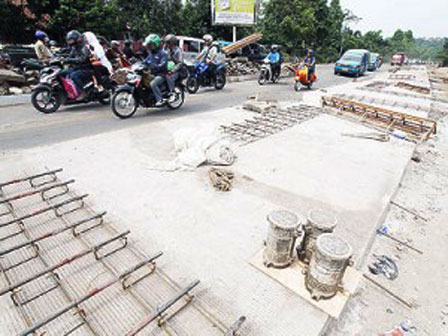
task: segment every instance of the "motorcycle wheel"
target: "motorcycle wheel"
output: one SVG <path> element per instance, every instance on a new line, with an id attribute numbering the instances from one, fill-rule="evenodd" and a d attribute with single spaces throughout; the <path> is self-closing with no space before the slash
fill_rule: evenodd
<path id="1" fill-rule="evenodd" d="M 263 85 L 265 84 L 267 79 L 266 80 L 266 76 L 265 71 L 261 71 L 259 75 L 258 80 L 259 85 Z"/>
<path id="2" fill-rule="evenodd" d="M 197 79 L 198 78 L 189 77 L 186 83 L 186 87 L 188 92 L 191 94 L 195 94 L 199 89 L 199 83 Z"/>
<path id="3" fill-rule="evenodd" d="M 172 94 L 168 100 L 167 101 L 167 105 L 169 109 L 174 110 L 178 109 L 184 104 L 185 98 L 185 93 L 183 88 L 178 86 L 176 86 Z"/>
<path id="4" fill-rule="evenodd" d="M 115 115 L 121 119 L 126 119 L 132 117 L 138 109 L 138 104 L 131 92 L 125 91 L 121 91 L 114 94 L 112 98 L 111 104 L 112 110 Z"/>
<path id="5" fill-rule="evenodd" d="M 61 99 L 57 93 L 45 88 L 34 90 L 31 96 L 31 102 L 35 109 L 43 113 L 47 114 L 56 112 L 59 108 L 61 104 Z"/>
<path id="6" fill-rule="evenodd" d="M 299 93 L 301 86 L 300 82 L 298 82 L 296 81 L 294 85 L 294 89 L 297 93 L 298 91 Z"/>
<path id="7" fill-rule="evenodd" d="M 226 83 L 226 75 L 221 71 L 220 71 L 216 74 L 215 89 L 220 90 L 221 90 L 225 87 Z"/>

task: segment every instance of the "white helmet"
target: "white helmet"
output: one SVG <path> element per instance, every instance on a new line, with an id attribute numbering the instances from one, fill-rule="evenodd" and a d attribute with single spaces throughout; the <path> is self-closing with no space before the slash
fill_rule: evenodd
<path id="1" fill-rule="evenodd" d="M 203 36 L 203 39 L 206 43 L 211 44 L 213 41 L 213 37 L 209 34 L 207 34 Z"/>

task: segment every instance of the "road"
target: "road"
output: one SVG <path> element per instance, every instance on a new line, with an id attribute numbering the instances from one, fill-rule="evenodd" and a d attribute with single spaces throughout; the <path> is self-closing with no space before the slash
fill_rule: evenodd
<path id="1" fill-rule="evenodd" d="M 30 103 L 14 106 L 0 107 L 0 148 L 2 152 L 11 151 L 56 143 L 69 140 L 130 127 L 143 123 L 152 123 L 161 119 L 182 117 L 194 113 L 205 113 L 219 109 L 239 105 L 245 101 L 248 95 L 259 93 L 261 97 L 280 100 L 299 100 L 307 92 L 297 93 L 293 91 L 293 78 L 284 78 L 277 84 L 273 85 L 259 86 L 256 81 L 251 81 L 236 83 L 229 83 L 224 90 L 218 92 L 213 89 L 201 89 L 196 95 L 187 95 L 184 107 L 176 111 L 172 111 L 160 109 L 152 109 L 148 110 L 140 109 L 133 118 L 126 120 L 120 120 L 113 115 L 109 106 L 102 106 L 98 104 L 94 104 L 63 107 L 56 113 L 48 115 L 37 112 Z M 315 88 L 324 88 L 342 84 L 354 80 L 351 78 L 338 76 L 334 76 L 332 65 L 322 65 L 317 68 L 318 81 Z M 375 76 L 370 73 L 366 77 Z"/>

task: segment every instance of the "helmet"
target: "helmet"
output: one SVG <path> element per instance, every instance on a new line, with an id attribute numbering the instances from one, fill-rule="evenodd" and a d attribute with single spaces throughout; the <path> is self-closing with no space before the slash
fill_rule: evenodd
<path id="1" fill-rule="evenodd" d="M 147 47 L 151 44 L 152 44 L 157 48 L 159 48 L 161 44 L 161 38 L 156 34 L 151 34 L 147 36 L 144 42 L 144 46 Z"/>
<path id="2" fill-rule="evenodd" d="M 221 44 L 217 41 L 214 41 L 214 43 L 213 41 L 211 45 L 215 47 L 219 47 L 220 45 Z"/>
<path id="3" fill-rule="evenodd" d="M 35 37 L 39 40 L 43 40 L 47 37 L 48 37 L 46 33 L 40 30 L 37 30 L 35 34 Z"/>
<path id="4" fill-rule="evenodd" d="M 110 42 L 110 44 L 112 48 L 119 48 L 120 44 L 118 41 L 114 40 Z"/>
<path id="5" fill-rule="evenodd" d="M 206 43 L 211 44 L 213 41 L 213 37 L 209 34 L 207 34 L 203 36 L 203 39 Z"/>
<path id="6" fill-rule="evenodd" d="M 314 56 L 314 50 L 312 49 L 308 49 L 308 53 L 312 56 Z"/>
<path id="7" fill-rule="evenodd" d="M 77 44 L 82 37 L 81 33 L 80 32 L 76 30 L 73 30 L 69 32 L 66 37 L 66 40 L 69 45 L 72 45 Z"/>
<path id="8" fill-rule="evenodd" d="M 164 41 L 165 39 L 165 43 L 176 44 L 178 40 L 176 36 L 172 34 L 168 34 L 167 36 L 166 34 Z"/>
<path id="9" fill-rule="evenodd" d="M 125 42 L 125 46 L 131 46 L 132 45 L 132 41 L 130 40 L 126 40 Z"/>
<path id="10" fill-rule="evenodd" d="M 278 45 L 272 45 L 271 47 L 271 51 L 275 52 L 279 50 L 279 49 Z"/>
<path id="11" fill-rule="evenodd" d="M 50 40 L 49 44 L 51 45 L 49 46 L 57 46 L 57 42 L 54 40 Z"/>

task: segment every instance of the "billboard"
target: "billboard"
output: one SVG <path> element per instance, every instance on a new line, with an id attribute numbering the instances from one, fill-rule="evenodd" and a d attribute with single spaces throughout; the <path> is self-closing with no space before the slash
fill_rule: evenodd
<path id="1" fill-rule="evenodd" d="M 217 25 L 251 25 L 255 24 L 256 12 L 256 6 L 257 0 L 212 0 L 213 19 L 213 23 Z"/>

